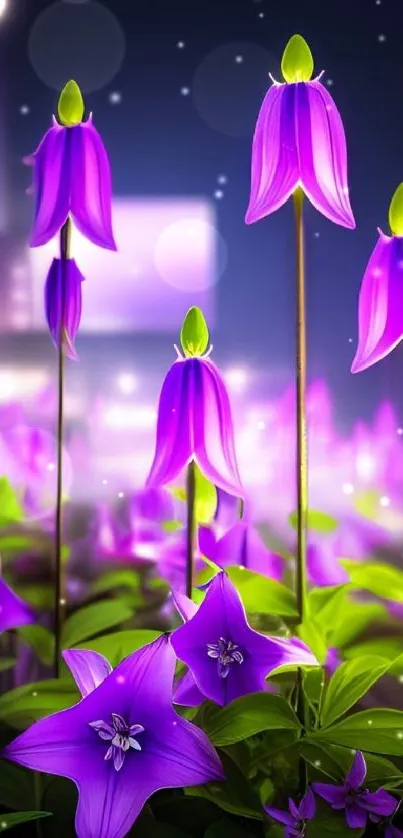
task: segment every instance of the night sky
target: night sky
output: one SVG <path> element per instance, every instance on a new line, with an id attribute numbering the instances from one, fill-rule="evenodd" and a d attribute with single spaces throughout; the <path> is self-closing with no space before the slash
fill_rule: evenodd
<path id="1" fill-rule="evenodd" d="M 105 0 L 104 4 L 114 15 L 121 29 L 107 28 L 91 2 L 50 3 L 46 0 L 8 0 L 8 10 L 0 20 L 3 72 L 7 85 L 7 117 L 12 157 L 9 164 L 14 204 L 20 208 L 30 176 L 19 161 L 38 144 L 56 104 L 56 87 L 74 75 L 80 84 L 110 153 L 116 195 L 201 195 L 217 202 L 218 226 L 228 248 L 228 266 L 218 286 L 218 317 L 214 340 L 218 356 L 237 364 L 247 361 L 262 369 L 292 371 L 294 339 L 294 230 L 291 204 L 250 228 L 244 225 L 244 216 L 249 194 L 250 148 L 257 113 L 272 72 L 278 79 L 282 51 L 289 37 L 297 31 L 309 42 L 315 59 L 315 76 L 324 68 L 324 79 L 342 115 L 348 141 L 350 195 L 358 229 L 352 232 L 331 224 L 309 206 L 306 211 L 309 342 L 309 375 L 325 377 L 335 394 L 338 413 L 345 419 L 370 414 L 381 398 L 391 398 L 403 411 L 403 352 L 399 350 L 371 370 L 352 377 L 349 371 L 356 344 L 358 291 L 365 266 L 375 242 L 378 225 L 388 232 L 387 213 L 392 193 L 403 178 L 403 63 L 402 42 L 403 6 L 399 0 L 229 0 L 194 0 L 186 3 L 175 0 Z M 68 7 L 83 24 L 62 25 L 63 41 L 32 28 L 43 11 L 51 6 Z M 85 34 L 92 20 L 99 23 L 90 36 Z M 69 47 L 71 66 L 65 66 L 66 43 Z M 84 56 L 81 47 L 83 36 L 88 40 Z M 38 77 L 38 68 L 54 90 Z"/>

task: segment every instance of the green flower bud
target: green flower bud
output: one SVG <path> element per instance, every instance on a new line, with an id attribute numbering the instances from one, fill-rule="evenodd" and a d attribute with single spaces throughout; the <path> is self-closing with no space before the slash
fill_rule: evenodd
<path id="1" fill-rule="evenodd" d="M 298 34 L 294 34 L 288 42 L 285 48 L 282 59 L 281 66 L 282 75 L 287 83 L 308 82 L 311 78 L 313 73 L 314 65 L 312 54 L 310 49 L 304 38 Z"/>
<path id="2" fill-rule="evenodd" d="M 403 182 L 397 188 L 392 198 L 389 209 L 389 223 L 392 234 L 396 236 L 403 237 Z"/>
<path id="3" fill-rule="evenodd" d="M 207 324 L 202 311 L 197 307 L 191 307 L 187 313 L 183 322 L 180 336 L 181 346 L 186 357 L 200 357 L 206 352 L 209 342 L 209 332 Z"/>
<path id="4" fill-rule="evenodd" d="M 64 127 L 72 127 L 82 123 L 85 109 L 84 103 L 80 88 L 74 80 L 70 80 L 63 89 L 60 95 L 57 108 L 59 121 Z"/>

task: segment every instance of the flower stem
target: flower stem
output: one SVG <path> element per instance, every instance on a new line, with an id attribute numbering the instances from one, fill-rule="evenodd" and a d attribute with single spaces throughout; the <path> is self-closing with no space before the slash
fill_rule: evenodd
<path id="1" fill-rule="evenodd" d="M 33 776 L 34 786 L 34 790 L 35 806 L 37 811 L 41 811 L 42 807 L 42 778 L 39 772 L 35 771 Z M 43 833 L 41 820 L 39 818 L 36 822 L 36 826 L 37 838 L 43 838 Z"/>
<path id="2" fill-rule="evenodd" d="M 58 401 L 57 424 L 57 476 L 56 499 L 55 542 L 55 592 L 54 625 L 55 642 L 54 669 L 56 678 L 60 676 L 61 654 L 61 633 L 65 615 L 66 600 L 62 550 L 63 544 L 62 521 L 62 485 L 63 481 L 62 466 L 63 442 L 64 398 L 64 369 L 65 365 L 64 344 L 65 296 L 66 284 L 63 276 L 61 295 L 61 322 L 58 353 Z M 71 235 L 71 221 L 68 217 L 60 232 L 60 256 L 63 268 L 70 257 Z"/>
<path id="3" fill-rule="evenodd" d="M 196 492 L 195 469 L 195 464 L 192 460 L 188 465 L 186 479 L 187 526 L 186 568 L 186 595 L 190 598 L 192 598 L 194 567 L 194 561 L 196 542 L 196 519 L 195 510 Z"/>
<path id="4" fill-rule="evenodd" d="M 299 623 L 303 622 L 306 611 L 307 579 L 307 522 L 308 500 L 308 466 L 306 408 L 306 372 L 307 368 L 306 333 L 305 278 L 303 204 L 304 194 L 301 188 L 297 188 L 293 195 L 296 230 L 297 260 L 297 313 L 296 336 L 296 413 L 297 435 L 296 443 L 297 461 L 297 550 L 296 573 L 296 594 Z"/>

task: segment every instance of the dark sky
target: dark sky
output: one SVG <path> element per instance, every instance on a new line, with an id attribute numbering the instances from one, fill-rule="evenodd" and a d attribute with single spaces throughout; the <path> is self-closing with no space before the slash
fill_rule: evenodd
<path id="1" fill-rule="evenodd" d="M 9 9 L 0 25 L 8 103 L 7 108 L 12 155 L 10 171 L 14 193 L 22 196 L 29 181 L 19 159 L 34 148 L 47 126 L 57 95 L 38 78 L 29 57 L 29 35 L 40 14 L 51 5 L 66 7 L 76 20 L 62 28 L 63 38 L 36 30 L 31 43 L 31 57 L 56 86 L 67 43 L 72 67 L 65 67 L 88 90 L 86 101 L 110 151 L 116 194 L 153 195 L 212 195 L 221 187 L 224 197 L 217 200 L 219 228 L 228 248 L 228 266 L 220 283 L 216 343 L 225 357 L 252 359 L 259 367 L 291 368 L 293 356 L 294 241 L 291 205 L 250 228 L 243 224 L 248 199 L 251 138 L 259 105 L 268 85 L 269 70 L 279 77 L 279 63 L 286 41 L 295 32 L 301 33 L 312 47 L 316 74 L 325 69 L 330 91 L 343 117 L 348 141 L 350 193 L 358 228 L 353 232 L 334 226 L 309 206 L 306 215 L 310 376 L 325 376 L 336 395 L 339 411 L 346 417 L 371 412 L 381 397 L 390 397 L 403 409 L 403 351 L 399 350 L 376 367 L 355 377 L 349 371 L 357 335 L 357 294 L 365 266 L 375 242 L 378 225 L 387 232 L 387 213 L 391 195 L 403 177 L 403 56 L 402 47 L 403 3 L 398 0 L 259 0 L 196 0 L 186 3 L 173 0 L 107 0 L 102 4 L 112 10 L 125 36 L 125 52 L 121 54 L 118 35 L 93 13 L 93 3 L 50 3 L 46 0 L 8 0 Z M 94 79 L 103 75 L 106 84 L 94 92 Z M 120 92 L 122 102 L 112 105 L 109 96 Z M 100 21 L 89 34 L 85 33 L 90 21 Z M 221 173 L 229 180 L 220 187 L 216 180 Z M 119 57 L 123 59 L 120 70 L 111 78 Z M 81 47 L 83 35 L 88 45 L 83 57 Z M 19 112 L 25 104 L 30 112 Z"/>

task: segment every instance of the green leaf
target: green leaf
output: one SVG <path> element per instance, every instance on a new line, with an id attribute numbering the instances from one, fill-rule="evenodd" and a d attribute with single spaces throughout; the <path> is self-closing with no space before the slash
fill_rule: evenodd
<path id="1" fill-rule="evenodd" d="M 89 605 L 77 611 L 68 618 L 63 626 L 62 635 L 62 647 L 67 648 L 75 646 L 85 640 L 101 633 L 110 628 L 123 623 L 132 617 L 132 610 L 127 605 L 115 600 L 110 600 Z"/>
<path id="2" fill-rule="evenodd" d="M 206 525 L 210 523 L 215 514 L 217 506 L 217 491 L 214 485 L 208 481 L 196 464 L 194 464 L 195 472 L 195 514 L 196 520 L 199 525 Z"/>
<path id="3" fill-rule="evenodd" d="M 122 631 L 102 636 L 87 642 L 86 647 L 105 656 L 114 667 L 135 650 L 152 642 L 160 636 L 161 632 L 153 630 L 140 630 Z M 78 644 L 79 648 L 83 647 Z"/>
<path id="4" fill-rule="evenodd" d="M 81 123 L 83 119 L 85 107 L 81 91 L 79 86 L 74 80 L 70 80 L 65 86 L 62 91 L 59 98 L 57 107 L 58 117 L 61 124 L 67 127 L 72 127 Z"/>
<path id="5" fill-rule="evenodd" d="M 356 658 L 340 665 L 332 676 L 325 691 L 321 711 L 321 721 L 323 727 L 327 727 L 335 722 L 338 718 L 346 713 L 390 668 L 390 662 L 381 657 L 368 655 L 360 658 Z"/>
<path id="6" fill-rule="evenodd" d="M 29 625 L 18 628 L 18 633 L 22 638 L 35 653 L 41 662 L 48 666 L 52 664 L 54 656 L 54 636 L 49 630 L 42 626 L 36 625 Z"/>
<path id="7" fill-rule="evenodd" d="M 307 824 L 306 838 L 360 838 L 364 833 L 365 829 L 352 829 L 347 826 L 344 812 L 336 812 L 329 807 L 321 806 L 314 819 Z"/>
<path id="8" fill-rule="evenodd" d="M 352 582 L 359 588 L 369 591 L 379 597 L 394 602 L 403 602 L 403 572 L 387 564 L 382 564 L 363 562 L 356 562 L 345 558 L 341 563 L 348 573 Z"/>
<path id="9" fill-rule="evenodd" d="M 309 620 L 304 620 L 303 624 L 298 627 L 297 633 L 300 638 L 311 650 L 316 657 L 320 664 L 324 664 L 327 656 L 328 647 L 324 637 L 324 632 L 316 619 L 311 619 Z"/>
<path id="10" fill-rule="evenodd" d="M 349 609 L 347 613 L 344 610 L 342 618 L 339 622 L 335 624 L 329 638 L 329 644 L 340 649 L 344 649 L 348 645 L 365 631 L 369 625 L 384 622 L 388 613 L 386 607 L 380 603 L 372 603 L 358 602 L 354 600 L 350 600 L 348 604 Z"/>
<path id="11" fill-rule="evenodd" d="M 307 82 L 311 79 L 314 67 L 313 57 L 310 49 L 304 38 L 300 34 L 296 34 L 291 37 L 286 46 L 282 57 L 281 66 L 281 70 L 283 77 L 287 83 Z"/>
<path id="12" fill-rule="evenodd" d="M 0 760 L 0 805 L 17 811 L 25 809 L 32 810 L 36 808 L 33 777 L 32 772 L 20 766 L 5 760 Z"/>
<path id="13" fill-rule="evenodd" d="M 310 740 L 324 741 L 360 750 L 376 753 L 403 756 L 403 712 L 387 708 L 375 708 L 375 709 L 359 712 L 345 718 L 330 727 L 324 728 L 310 734 Z"/>
<path id="14" fill-rule="evenodd" d="M 0 477 L 0 528 L 3 528 L 15 523 L 24 521 L 24 513 L 23 508 L 14 489 L 12 487 L 7 477 Z"/>
<path id="15" fill-rule="evenodd" d="M 312 615 L 316 623 L 320 625 L 326 637 L 332 634 L 334 625 L 339 623 L 341 619 L 344 619 L 345 612 L 351 610 L 351 604 L 348 599 L 348 594 L 352 587 L 349 583 L 343 585 L 315 588 L 308 593 L 308 613 Z"/>
<path id="16" fill-rule="evenodd" d="M 286 587 L 280 583 L 267 577 L 238 566 L 231 566 L 226 569 L 229 577 L 237 589 L 242 599 L 246 611 L 253 613 L 272 614 L 284 616 L 298 616 L 295 595 Z"/>
<path id="17" fill-rule="evenodd" d="M 10 669 L 14 667 L 16 663 L 16 660 L 12 658 L 0 658 L 0 672 L 9 670 Z"/>
<path id="18" fill-rule="evenodd" d="M 32 811 L 28 811 L 24 812 L 18 812 L 10 814 L 4 814 L 0 815 L 0 828 L 2 832 L 20 824 L 52 816 L 52 813 L 48 812 Z"/>
<path id="19" fill-rule="evenodd" d="M 332 780 L 339 784 L 344 778 L 351 767 L 353 756 L 349 748 L 323 742 L 314 744 L 309 739 L 305 738 L 300 740 L 298 751 L 314 770 L 314 780 L 317 774 L 324 774 Z M 403 773 L 390 761 L 378 755 L 366 753 L 365 757 L 367 766 L 366 784 L 372 789 L 382 786 L 392 788 L 399 785 L 403 782 Z"/>
<path id="20" fill-rule="evenodd" d="M 21 730 L 26 728 L 35 721 L 51 713 L 65 709 L 73 705 L 78 700 L 78 692 L 76 686 L 69 681 L 61 680 L 49 680 L 22 686 L 12 690 L 0 696 L 0 720 L 10 726 Z"/>
<path id="21" fill-rule="evenodd" d="M 203 838 L 252 838 L 251 833 L 244 830 L 240 825 L 233 821 L 223 818 L 210 825 Z"/>
<path id="22" fill-rule="evenodd" d="M 201 357 L 206 351 L 209 344 L 209 332 L 207 324 L 202 311 L 199 307 L 194 306 L 189 309 L 183 322 L 180 335 L 181 346 L 186 357 Z"/>
<path id="23" fill-rule="evenodd" d="M 337 529 L 339 525 L 336 519 L 326 513 L 316 510 L 309 509 L 307 515 L 307 529 L 313 532 L 325 534 L 333 533 Z M 289 523 L 295 530 L 297 527 L 297 522 L 298 518 L 296 510 L 289 515 Z"/>
<path id="24" fill-rule="evenodd" d="M 350 660 L 368 655 L 376 655 L 384 658 L 390 661 L 389 674 L 398 675 L 403 675 L 403 663 L 402 652 L 403 648 L 402 635 L 397 636 L 387 636 L 368 639 L 353 645 L 344 650 L 344 657 Z"/>
<path id="25" fill-rule="evenodd" d="M 284 698 L 280 696 L 262 692 L 248 695 L 235 700 L 223 708 L 214 708 L 205 717 L 203 725 L 205 731 L 214 746 L 222 746 L 241 741 L 262 731 L 279 729 L 286 730 L 299 730 L 301 726 L 295 714 Z"/>
<path id="26" fill-rule="evenodd" d="M 130 590 L 137 590 L 139 583 L 139 576 L 131 569 L 119 569 L 104 573 L 104 574 L 91 584 L 91 592 L 93 595 L 97 595 L 105 593 L 121 588 L 126 588 Z"/>
<path id="27" fill-rule="evenodd" d="M 393 235 L 401 237 L 403 236 L 403 183 L 401 183 L 395 191 L 390 204 L 389 211 L 389 225 Z"/>
<path id="28" fill-rule="evenodd" d="M 183 525 L 182 522 L 175 520 L 171 520 L 173 521 L 166 521 L 162 523 L 162 527 L 163 531 L 169 533 L 176 532 L 181 529 L 182 529 Z M 182 500 L 186 500 L 186 495 L 185 498 L 179 498 Z"/>
<path id="29" fill-rule="evenodd" d="M 381 493 L 375 490 L 370 489 L 353 495 L 353 507 L 361 516 L 375 522 L 379 516 Z"/>
<path id="30" fill-rule="evenodd" d="M 263 820 L 263 816 L 260 798 L 239 769 L 229 757 L 223 752 L 219 753 L 226 778 L 225 782 L 210 783 L 203 785 L 184 789 L 186 795 L 203 797 L 214 803 L 226 812 L 237 815 L 241 815 L 259 820 Z"/>

